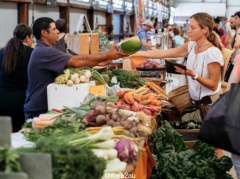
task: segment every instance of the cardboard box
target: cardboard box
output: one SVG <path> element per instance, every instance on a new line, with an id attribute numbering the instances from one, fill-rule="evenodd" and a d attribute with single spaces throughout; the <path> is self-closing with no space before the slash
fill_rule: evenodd
<path id="1" fill-rule="evenodd" d="M 67 41 L 67 48 L 78 54 L 99 54 L 99 34 L 97 33 L 81 33 L 77 35 L 72 34 L 68 34 Z"/>

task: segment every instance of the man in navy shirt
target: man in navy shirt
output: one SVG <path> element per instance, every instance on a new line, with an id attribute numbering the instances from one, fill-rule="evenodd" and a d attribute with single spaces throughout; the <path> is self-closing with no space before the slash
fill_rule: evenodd
<path id="1" fill-rule="evenodd" d="M 43 113 L 47 112 L 48 108 L 47 103 L 47 86 L 54 81 L 55 78 L 62 73 L 63 69 L 67 66 L 70 66 L 78 68 L 83 67 L 92 67 L 97 65 L 100 63 L 124 57 L 127 55 L 121 52 L 116 51 L 113 46 L 108 53 L 104 53 L 95 55 L 84 55 L 72 56 L 64 53 L 53 47 L 57 44 L 59 31 L 56 29 L 55 22 L 53 19 L 45 17 L 37 19 L 34 23 L 33 28 L 33 34 L 37 40 L 37 44 L 31 56 L 28 67 L 28 84 L 26 98 L 24 107 L 25 117 L 26 119 L 36 117 Z"/>

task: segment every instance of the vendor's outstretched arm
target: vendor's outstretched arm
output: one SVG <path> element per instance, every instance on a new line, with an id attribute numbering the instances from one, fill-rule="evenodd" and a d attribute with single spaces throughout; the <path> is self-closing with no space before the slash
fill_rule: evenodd
<path id="1" fill-rule="evenodd" d="M 131 57 L 135 56 L 139 57 L 143 57 L 155 59 L 168 58 L 183 57 L 188 55 L 188 43 L 185 44 L 179 47 L 167 50 L 159 50 L 143 51 L 139 51 L 136 53 L 132 55 L 131 56 Z"/>
<path id="2" fill-rule="evenodd" d="M 70 66 L 78 68 L 85 67 L 93 67 L 99 64 L 99 63 L 111 60 L 113 60 L 125 57 L 127 56 L 127 54 L 120 52 L 116 51 L 115 47 L 117 46 L 115 44 L 110 50 L 108 53 L 105 53 L 93 55 L 79 55 L 71 57 L 67 64 L 67 66 Z"/>

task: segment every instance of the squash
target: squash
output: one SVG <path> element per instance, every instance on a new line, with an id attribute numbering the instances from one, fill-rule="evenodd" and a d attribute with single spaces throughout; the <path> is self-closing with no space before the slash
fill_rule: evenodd
<path id="1" fill-rule="evenodd" d="M 90 91 L 88 91 L 92 94 L 94 94 L 100 96 L 106 96 L 106 92 L 105 87 L 104 85 L 100 85 L 96 86 L 92 86 L 90 87 Z"/>
<path id="2" fill-rule="evenodd" d="M 133 98 L 133 92 L 131 91 L 126 93 L 125 92 L 124 98 Z"/>
<path id="3" fill-rule="evenodd" d="M 33 128 L 40 130 L 41 130 L 48 126 L 53 125 L 53 123 L 55 120 L 56 119 L 50 120 L 45 120 L 37 117 L 33 119 Z"/>

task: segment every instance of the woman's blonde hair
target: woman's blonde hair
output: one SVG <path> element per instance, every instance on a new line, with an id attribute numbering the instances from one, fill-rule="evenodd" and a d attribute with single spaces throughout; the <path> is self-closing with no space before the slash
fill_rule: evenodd
<path id="1" fill-rule="evenodd" d="M 189 18 L 194 18 L 198 23 L 201 28 L 203 29 L 204 27 L 208 27 L 209 31 L 206 35 L 208 41 L 209 41 L 216 47 L 220 50 L 222 50 L 222 48 L 221 44 L 218 39 L 218 38 L 213 32 L 214 25 L 214 21 L 212 17 L 209 14 L 205 13 L 197 13 L 193 15 Z"/>

